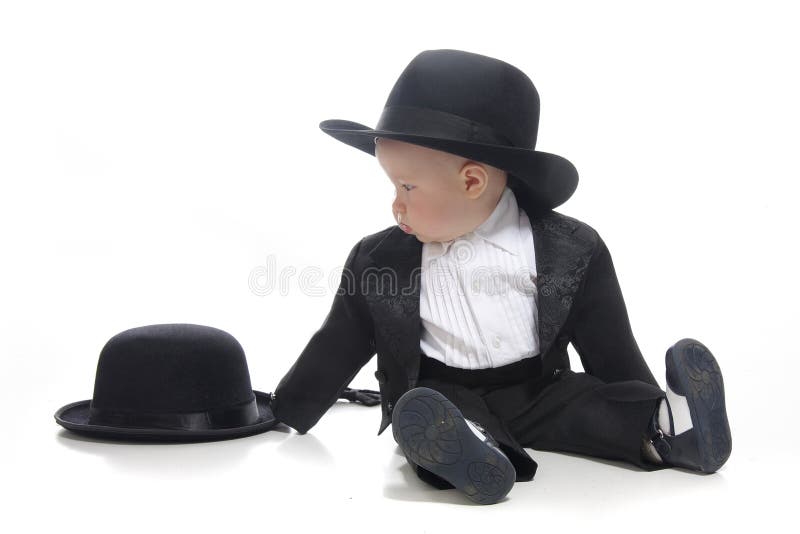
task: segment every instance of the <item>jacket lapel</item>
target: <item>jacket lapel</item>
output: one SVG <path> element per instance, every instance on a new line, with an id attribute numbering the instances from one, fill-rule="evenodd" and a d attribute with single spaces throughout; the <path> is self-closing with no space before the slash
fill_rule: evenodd
<path id="1" fill-rule="evenodd" d="M 419 341 L 422 333 L 419 308 L 420 292 L 422 243 L 413 235 L 404 233 L 399 227 L 393 227 L 381 242 L 368 253 L 373 263 L 366 268 L 364 277 L 367 285 L 366 298 L 372 310 L 376 336 L 390 356 L 406 371 L 409 387 L 415 387 L 418 378 L 420 354 Z"/>
<path id="2" fill-rule="evenodd" d="M 569 315 L 576 293 L 580 287 L 593 252 L 594 242 L 586 238 L 584 232 L 578 232 L 584 225 L 579 221 L 549 209 L 543 209 L 538 207 L 531 192 L 524 181 L 510 180 L 509 185 L 513 191 L 519 207 L 525 211 L 531 225 L 535 252 L 538 320 L 537 324 L 540 353 L 543 357 L 543 372 L 549 375 L 553 366 L 562 364 L 559 362 L 552 362 L 546 357 Z"/>
<path id="3" fill-rule="evenodd" d="M 382 338 L 391 356 L 407 371 L 409 387 L 416 386 L 419 369 L 421 325 L 419 308 L 422 244 L 414 235 L 404 233 L 397 227 L 393 227 L 384 238 L 369 253 L 372 264 L 366 277 L 368 281 L 366 299 L 371 302 L 377 336 Z M 591 257 L 592 243 L 573 234 L 581 226 L 577 221 L 551 210 L 537 210 L 527 200 L 526 195 L 515 190 L 518 204 L 528 215 L 533 235 L 537 276 L 538 337 L 542 356 L 547 354 L 568 316 L 575 296 Z M 384 281 L 391 277 L 394 272 L 397 288 Z"/>
<path id="4" fill-rule="evenodd" d="M 579 240 L 572 234 L 578 227 L 554 214 L 530 219 L 533 235 L 537 274 L 537 288 L 538 330 L 541 355 L 547 354 L 570 313 L 575 295 L 579 288 L 590 260 L 592 249 L 591 244 Z"/>

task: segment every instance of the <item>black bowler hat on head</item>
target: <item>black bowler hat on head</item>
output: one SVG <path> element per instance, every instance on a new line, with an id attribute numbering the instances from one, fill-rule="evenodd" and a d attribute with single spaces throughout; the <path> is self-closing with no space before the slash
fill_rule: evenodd
<path id="1" fill-rule="evenodd" d="M 271 394 L 252 390 L 247 362 L 242 347 L 232 335 L 217 328 L 191 324 L 157 324 L 128 329 L 112 337 L 101 350 L 96 373 L 93 398 L 65 405 L 54 414 L 57 423 L 72 431 L 93 436 L 142 440 L 208 440 L 241 437 L 266 431 L 278 424 L 270 408 Z"/>
<path id="2" fill-rule="evenodd" d="M 458 50 L 442 49 L 422 51 L 410 62 L 392 88 L 376 127 L 372 128 L 352 121 L 334 119 L 322 121 L 319 126 L 325 132 L 340 141 L 375 156 L 375 137 L 391 138 L 454 154 L 488 164 L 508 172 L 510 183 L 517 180 L 527 189 L 534 205 L 544 209 L 551 209 L 565 202 L 576 190 L 579 175 L 573 164 L 561 156 L 535 150 L 538 131 L 540 104 L 538 92 L 529 77 L 519 69 L 503 61 L 482 55 Z"/>

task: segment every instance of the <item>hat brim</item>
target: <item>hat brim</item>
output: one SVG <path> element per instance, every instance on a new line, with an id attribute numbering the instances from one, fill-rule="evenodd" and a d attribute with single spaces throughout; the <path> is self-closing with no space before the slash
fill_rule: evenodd
<path id="1" fill-rule="evenodd" d="M 78 401 L 64 406 L 57 410 L 54 416 L 57 423 L 67 429 L 83 435 L 94 437 L 142 441 L 205 441 L 243 437 L 267 431 L 274 427 L 278 422 L 270 407 L 270 395 L 254 390 L 259 416 L 257 422 L 247 426 L 214 429 L 190 430 L 109 426 L 89 424 L 89 411 L 91 400 Z"/>
<path id="2" fill-rule="evenodd" d="M 506 171 L 520 179 L 529 190 L 536 202 L 547 208 L 554 208 L 569 199 L 577 188 L 578 180 L 578 172 L 574 165 L 564 157 L 546 152 L 516 147 L 464 141 L 374 129 L 362 124 L 345 120 L 331 119 L 320 122 L 319 126 L 322 131 L 336 139 L 375 157 L 375 148 L 374 137 L 384 137 L 403 141 L 450 153 L 483 162 Z"/>

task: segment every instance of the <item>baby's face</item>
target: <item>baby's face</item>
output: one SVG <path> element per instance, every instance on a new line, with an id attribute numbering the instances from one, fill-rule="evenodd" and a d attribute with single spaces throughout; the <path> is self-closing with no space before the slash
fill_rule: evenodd
<path id="1" fill-rule="evenodd" d="M 391 208 L 395 219 L 403 230 L 416 236 L 420 242 L 448 241 L 470 232 L 488 217 L 496 202 L 487 204 L 488 194 L 486 173 L 482 165 L 452 154 L 388 138 L 378 138 L 375 151 L 376 158 L 394 186 L 395 194 Z"/>

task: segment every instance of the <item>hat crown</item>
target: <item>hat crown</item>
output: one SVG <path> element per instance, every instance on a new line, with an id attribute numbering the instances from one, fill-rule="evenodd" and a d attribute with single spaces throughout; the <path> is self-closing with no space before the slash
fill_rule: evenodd
<path id="1" fill-rule="evenodd" d="M 509 140 L 512 146 L 530 149 L 536 148 L 540 104 L 538 92 L 529 77 L 519 69 L 504 61 L 475 53 L 449 49 L 423 51 L 414 57 L 398 78 L 387 99 L 385 108 L 398 106 L 428 109 L 452 114 L 489 127 L 501 137 Z"/>
<path id="2" fill-rule="evenodd" d="M 244 351 L 236 339 L 225 331 L 212 327 L 190 324 L 157 324 L 124 330 L 107 341 L 99 357 L 91 406 L 95 409 L 129 412 L 166 413 L 199 412 L 224 408 L 249 401 L 254 398 Z"/>

